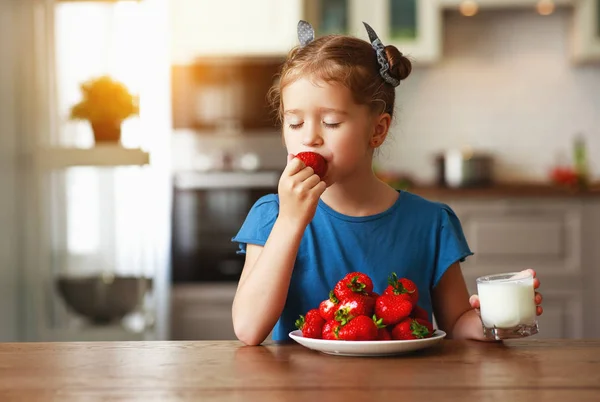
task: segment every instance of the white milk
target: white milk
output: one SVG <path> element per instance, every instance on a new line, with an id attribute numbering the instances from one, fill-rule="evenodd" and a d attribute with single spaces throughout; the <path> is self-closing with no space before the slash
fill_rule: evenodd
<path id="1" fill-rule="evenodd" d="M 501 280 L 477 283 L 478 291 L 480 302 L 480 311 L 483 324 L 488 328 L 511 328 L 521 324 L 528 325 L 534 324 L 536 317 L 536 308 L 534 297 L 533 278 L 531 277 L 517 281 L 509 280 L 505 281 Z"/>

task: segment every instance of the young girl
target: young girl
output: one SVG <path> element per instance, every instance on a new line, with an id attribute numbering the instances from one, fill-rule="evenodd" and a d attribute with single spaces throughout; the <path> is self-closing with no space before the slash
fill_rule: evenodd
<path id="1" fill-rule="evenodd" d="M 245 263 L 233 304 L 232 317 L 236 336 L 247 345 L 259 345 L 272 332 L 273 340 L 287 340 L 297 318 L 326 299 L 338 280 L 351 272 L 363 272 L 372 277 L 375 291 L 384 291 L 390 272 L 412 279 L 419 289 L 419 305 L 435 318 L 438 327 L 446 332 L 449 338 L 484 340 L 481 321 L 475 309 L 480 305 L 477 296 L 469 297 L 459 264 L 472 254 L 466 241 L 458 218 L 448 206 L 426 200 L 407 191 L 397 191 L 378 179 L 372 169 L 373 152 L 386 140 L 394 111 L 395 89 L 411 72 L 411 62 L 393 46 L 383 46 L 371 28 L 365 24 L 371 43 L 349 36 L 331 35 L 315 39 L 309 23 L 300 20 L 298 27 L 300 45 L 290 52 L 272 92 L 283 126 L 283 136 L 288 153 L 287 165 L 279 181 L 278 193 L 265 196 L 256 202 L 233 241 L 240 243 L 240 252 L 245 254 Z M 327 171 L 322 180 L 295 155 L 304 150 L 321 154 L 327 162 Z M 537 315 L 542 314 L 541 295 L 536 292 Z M 534 287 L 540 287 L 536 277 Z"/>

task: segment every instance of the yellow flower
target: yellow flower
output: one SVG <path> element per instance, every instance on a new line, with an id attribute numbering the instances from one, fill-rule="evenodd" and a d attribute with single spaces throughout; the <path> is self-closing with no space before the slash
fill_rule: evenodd
<path id="1" fill-rule="evenodd" d="M 120 122 L 131 116 L 139 114 L 139 98 L 131 94 L 127 88 L 121 83 L 108 76 L 101 76 L 82 83 L 80 87 L 83 95 L 83 99 L 71 108 L 70 118 L 76 120 L 87 120 L 91 122 L 95 122 L 116 121 Z"/>

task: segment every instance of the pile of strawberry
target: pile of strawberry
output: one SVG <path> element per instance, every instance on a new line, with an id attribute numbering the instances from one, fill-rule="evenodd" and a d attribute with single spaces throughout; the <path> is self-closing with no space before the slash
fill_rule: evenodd
<path id="1" fill-rule="evenodd" d="M 419 294 L 417 287 L 412 281 L 406 278 L 399 278 L 393 272 L 388 279 L 388 285 L 381 295 L 374 292 L 371 278 L 364 273 L 354 272 L 348 274 L 336 284 L 334 288 L 329 294 L 329 298 L 320 303 L 319 308 L 311 309 L 296 321 L 296 327 L 301 330 L 303 337 L 330 340 L 362 341 L 383 340 L 408 340 L 425 338 L 433 336 L 434 330 L 426 311 L 417 305 Z"/>

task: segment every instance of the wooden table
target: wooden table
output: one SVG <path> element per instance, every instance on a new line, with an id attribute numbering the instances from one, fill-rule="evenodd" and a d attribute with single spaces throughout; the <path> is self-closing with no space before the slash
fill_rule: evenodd
<path id="1" fill-rule="evenodd" d="M 427 401 L 431 400 L 458 401 L 578 401 L 600 401 L 600 340 L 565 340 L 545 341 L 532 339 L 494 343 L 446 340 L 433 348 L 400 357 L 362 358 L 331 356 L 311 351 L 295 344 L 274 344 L 256 347 L 245 347 L 236 342 L 146 342 L 84 343 L 40 343 L 0 344 L 0 401 L 79 400 L 115 400 L 168 401 L 172 400 L 207 401 L 328 401 Z"/>

